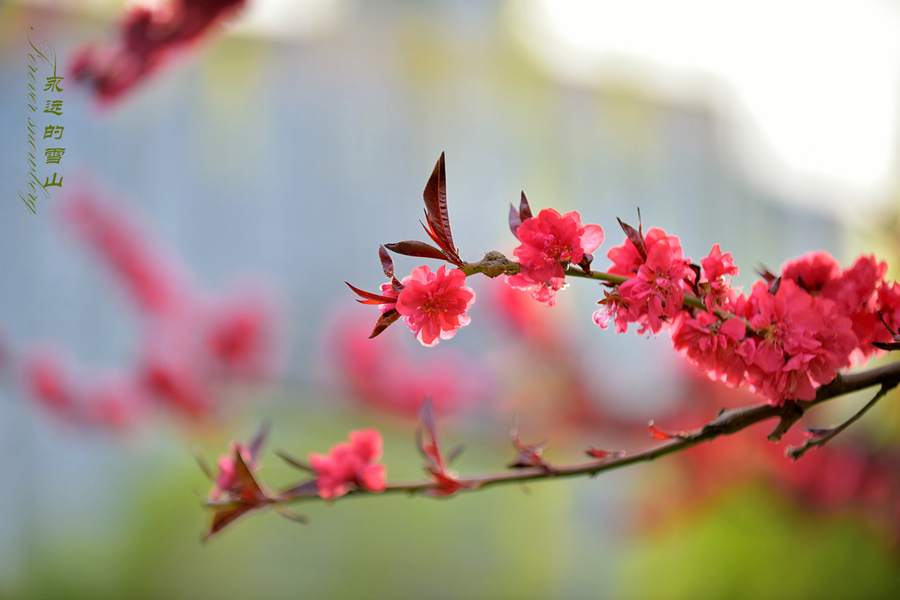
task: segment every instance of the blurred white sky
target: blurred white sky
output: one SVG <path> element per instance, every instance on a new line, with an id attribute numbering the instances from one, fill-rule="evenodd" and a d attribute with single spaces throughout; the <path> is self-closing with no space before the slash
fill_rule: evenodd
<path id="1" fill-rule="evenodd" d="M 590 85 L 607 82 L 627 83 L 663 99 L 704 103 L 719 114 L 726 155 L 750 181 L 779 197 L 846 217 L 894 198 L 898 187 L 898 113 L 900 90 L 900 5 L 887 0 L 518 0 L 507 3 L 510 26 L 553 76 Z M 234 34 L 300 39 L 323 34 L 338 25 L 352 3 L 346 0 L 250 0 L 248 10 L 232 26 Z M 116 10 L 125 4 L 159 5 L 170 0 L 30 0 L 35 3 L 104 11 Z"/>
<path id="2" fill-rule="evenodd" d="M 649 92 L 677 100 L 707 102 L 722 115 L 727 150 L 751 180 L 776 192 L 778 196 L 844 215 L 891 198 L 897 185 L 898 95 L 900 88 L 900 12 L 896 3 L 874 0 L 754 0 L 750 1 L 672 0 L 535 0 L 517 10 L 524 38 L 551 71 L 580 82 L 616 81 L 630 83 Z"/>

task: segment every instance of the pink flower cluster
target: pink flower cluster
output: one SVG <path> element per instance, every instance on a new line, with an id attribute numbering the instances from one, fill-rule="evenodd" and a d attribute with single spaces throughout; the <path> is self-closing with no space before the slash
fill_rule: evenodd
<path id="1" fill-rule="evenodd" d="M 555 305 L 557 292 L 565 287 L 565 269 L 571 264 L 579 264 L 602 244 L 604 237 L 602 229 L 595 224 L 582 225 L 579 213 L 574 211 L 562 215 L 552 208 L 542 210 L 537 216 L 524 219 L 514 232 L 522 244 L 512 252 L 520 264 L 520 272 L 508 278 L 509 286 L 530 291 L 534 298 L 551 306 Z"/>
<path id="2" fill-rule="evenodd" d="M 607 252 L 613 263 L 609 273 L 629 277 L 599 303 L 605 306 L 594 314 L 594 321 L 604 329 L 614 318 L 617 332 L 627 331 L 628 323 L 638 323 L 640 333 L 670 330 L 675 349 L 709 376 L 735 387 L 744 385 L 767 397 L 772 404 L 781 404 L 787 400 L 812 400 L 817 386 L 831 382 L 841 368 L 850 366 L 854 357 L 863 360 L 878 350 L 871 344 L 891 342 L 894 337 L 881 322 L 880 312 L 894 329 L 900 321 L 900 286 L 885 282 L 886 265 L 864 256 L 843 272 L 835 260 L 823 252 L 812 253 L 784 265 L 781 278 L 767 273 L 766 281 L 756 282 L 748 296 L 731 288 L 729 278 L 738 272 L 729 253 L 723 254 L 717 244 L 697 268 L 684 258 L 678 238 L 654 227 L 644 236 L 632 230 L 624 244 Z M 687 294 L 695 303 L 684 304 Z"/>
<path id="3" fill-rule="evenodd" d="M 659 333 L 666 323 L 670 323 L 681 306 L 684 299 L 684 280 L 690 272 L 687 261 L 683 258 L 680 242 L 676 236 L 669 236 L 661 229 L 651 228 L 644 239 L 644 252 L 639 251 L 631 240 L 627 239 L 624 245 L 610 250 L 608 256 L 614 263 L 608 272 L 632 278 L 618 286 L 617 292 L 605 300 L 607 310 L 595 312 L 594 321 L 605 329 L 611 317 L 615 317 L 617 332 L 627 332 L 627 323 L 633 322 L 641 324 L 640 334 L 649 330 L 655 334 Z"/>
<path id="4" fill-rule="evenodd" d="M 374 492 L 384 491 L 386 484 L 386 465 L 376 463 L 382 456 L 382 437 L 376 429 L 366 429 L 349 432 L 349 441 L 336 444 L 329 450 L 328 454 L 310 453 L 308 457 L 309 462 L 317 477 L 316 482 L 319 494 L 323 499 L 332 499 L 344 495 L 355 487 Z"/>

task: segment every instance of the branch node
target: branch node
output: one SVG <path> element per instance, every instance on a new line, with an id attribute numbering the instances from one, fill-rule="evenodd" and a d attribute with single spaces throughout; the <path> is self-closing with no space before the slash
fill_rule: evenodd
<path id="1" fill-rule="evenodd" d="M 798 422 L 805 412 L 805 408 L 796 401 L 789 401 L 784 404 L 781 411 L 779 422 L 767 437 L 769 441 L 775 443 L 779 442 L 795 423 Z"/>

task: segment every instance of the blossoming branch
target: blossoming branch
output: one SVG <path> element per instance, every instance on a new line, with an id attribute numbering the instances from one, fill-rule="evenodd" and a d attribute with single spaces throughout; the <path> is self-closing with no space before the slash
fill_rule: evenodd
<path id="1" fill-rule="evenodd" d="M 561 467 L 548 464 L 539 445 L 527 445 L 514 435 L 515 459 L 507 466 L 516 472 L 462 479 L 449 466 L 455 453 L 443 454 L 430 401 L 425 401 L 420 415 L 419 442 L 430 480 L 411 484 L 386 484 L 384 466 L 373 463 L 380 457 L 380 437 L 375 429 L 350 433 L 350 445 L 339 444 L 326 456 L 310 454 L 310 465 L 282 456 L 315 477 L 276 494 L 264 491 L 250 470 L 256 454 L 247 459 L 236 445 L 224 464 L 245 464 L 241 469 L 222 467 L 207 503 L 216 510 L 209 536 L 248 510 L 317 497 L 331 501 L 341 495 L 398 491 L 444 496 L 497 484 L 564 476 L 590 475 L 680 451 L 768 419 L 780 419 L 768 439 L 778 441 L 814 405 L 851 392 L 879 385 L 879 391 L 865 407 L 843 424 L 832 429 L 806 429 L 807 442 L 787 450 L 794 459 L 832 439 L 900 383 L 900 363 L 856 374 L 840 374 L 855 363 L 864 365 L 871 356 L 900 347 L 900 284 L 886 280 L 887 265 L 868 255 L 845 270 L 825 252 L 813 252 L 783 264 L 780 274 L 763 272 L 748 294 L 731 286 L 731 278 L 739 273 L 731 255 L 716 244 L 698 265 L 684 256 L 679 238 L 655 227 L 644 233 L 640 217 L 637 228 L 618 220 L 625 235 L 623 243 L 606 251 L 611 262 L 606 271 L 593 271 L 594 255 L 605 239 L 604 231 L 596 224 L 583 224 L 579 212 L 562 213 L 547 207 L 535 216 L 523 192 L 518 208 L 510 206 L 509 226 L 520 245 L 512 251 L 513 260 L 494 250 L 474 264 L 463 261 L 453 241 L 447 205 L 445 163 L 442 154 L 425 188 L 426 232 L 432 243 L 412 240 L 381 245 L 378 255 L 387 281 L 376 294 L 348 284 L 364 304 L 378 305 L 380 312 L 370 337 L 374 338 L 401 319 L 424 346 L 434 346 L 470 323 L 475 294 L 465 283 L 468 277 L 483 274 L 513 288 L 529 291 L 534 300 L 552 307 L 571 277 L 595 280 L 603 286 L 592 321 L 601 328 L 624 334 L 633 323 L 639 334 L 669 332 L 675 351 L 711 378 L 733 388 L 747 388 L 766 399 L 761 404 L 726 411 L 696 430 L 670 432 L 649 423 L 650 436 L 662 443 L 650 449 L 629 452 L 586 449 L 591 463 Z M 435 271 L 421 265 L 401 280 L 396 277 L 391 253 L 446 262 Z M 224 489 L 219 483 L 221 479 L 238 482 Z M 245 473 L 235 481 L 230 472 Z"/>

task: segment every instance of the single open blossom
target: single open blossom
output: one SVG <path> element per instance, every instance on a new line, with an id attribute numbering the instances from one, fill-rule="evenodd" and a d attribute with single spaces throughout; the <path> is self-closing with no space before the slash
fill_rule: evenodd
<path id="1" fill-rule="evenodd" d="M 840 277 L 841 271 L 839 263 L 825 251 L 817 251 L 808 253 L 796 259 L 786 262 L 782 267 L 782 277 L 794 281 L 797 285 L 813 295 L 819 295 L 822 291 L 831 281 Z"/>
<path id="2" fill-rule="evenodd" d="M 416 334 L 416 338 L 424 345 L 430 347 L 436 345 L 440 339 L 451 339 L 455 334 L 457 329 L 470 323 L 471 318 L 465 314 L 468 309 L 475 302 L 475 292 L 470 288 L 465 286 L 466 276 L 459 268 L 446 273 L 446 266 L 443 265 L 433 274 L 428 266 L 420 266 L 413 270 L 411 275 L 402 280 L 404 287 L 397 298 L 396 309 L 410 329 Z"/>
<path id="3" fill-rule="evenodd" d="M 603 329 L 607 329 L 611 320 L 615 325 L 615 330 L 617 334 L 626 333 L 628 329 L 629 317 L 631 313 L 631 308 L 627 302 L 623 300 L 619 293 L 616 291 L 611 293 L 605 292 L 605 298 L 597 302 L 603 307 L 593 313 L 593 322 Z"/>
<path id="4" fill-rule="evenodd" d="M 709 312 L 698 311 L 695 317 L 691 317 L 688 312 L 682 311 L 671 331 L 674 348 L 690 362 L 709 375 L 711 379 L 725 381 L 730 387 L 736 387 L 744 383 L 745 364 L 742 357 L 737 352 L 746 333 L 746 326 L 740 318 L 732 318 L 722 321 Z"/>
<path id="5" fill-rule="evenodd" d="M 622 246 L 612 247 L 606 255 L 614 264 L 608 269 L 608 273 L 626 276 L 636 275 L 639 269 L 646 261 L 632 241 L 626 238 Z M 665 241 L 680 258 L 682 254 L 679 238 L 667 235 L 664 230 L 653 227 L 643 237 L 644 246 L 648 254 L 658 242 Z"/>
<path id="6" fill-rule="evenodd" d="M 734 264 L 731 253 L 722 253 L 719 244 L 715 244 L 707 258 L 701 259 L 702 271 L 705 282 L 702 287 L 706 288 L 705 304 L 710 312 L 723 307 L 731 291 L 730 281 L 724 279 L 725 276 L 732 277 L 737 275 L 739 270 Z"/>
<path id="7" fill-rule="evenodd" d="M 626 305 L 630 306 L 628 321 L 641 323 L 640 334 L 649 329 L 654 334 L 659 333 L 666 325 L 671 323 L 684 300 L 683 280 L 689 273 L 686 260 L 682 258 L 680 244 L 676 236 L 669 236 L 661 239 L 648 249 L 647 260 L 638 268 L 636 276 L 618 286 L 618 293 Z"/>
<path id="8" fill-rule="evenodd" d="M 604 234 L 601 228 L 595 224 L 582 225 L 579 213 L 572 211 L 562 215 L 552 208 L 542 210 L 537 217 L 527 217 L 515 231 L 521 245 L 512 252 L 520 264 L 520 273 L 509 278 L 508 282 L 512 287 L 531 290 L 534 298 L 551 306 L 555 303 L 555 293 L 565 286 L 565 269 L 571 264 L 579 264 L 588 255 L 594 252 L 603 242 Z"/>
<path id="9" fill-rule="evenodd" d="M 332 499 L 348 493 L 354 486 L 373 492 L 383 491 L 386 486 L 386 465 L 376 463 L 382 456 L 382 439 L 380 434 L 375 428 L 350 432 L 349 441 L 335 444 L 326 455 L 310 453 L 308 459 L 317 476 L 316 481 L 320 497 L 327 499 Z"/>

